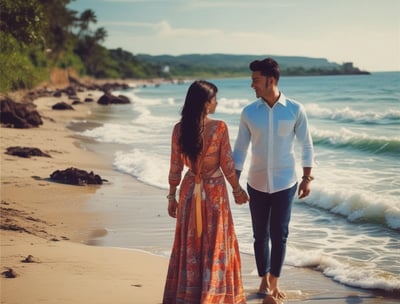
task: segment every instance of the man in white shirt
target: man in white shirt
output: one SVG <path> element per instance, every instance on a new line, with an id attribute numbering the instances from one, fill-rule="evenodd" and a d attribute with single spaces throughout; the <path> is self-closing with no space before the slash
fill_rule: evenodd
<path id="1" fill-rule="evenodd" d="M 300 199 L 308 196 L 310 192 L 310 183 L 313 179 L 311 172 L 313 164 L 313 145 L 304 108 L 300 103 L 286 97 L 279 91 L 278 84 L 280 76 L 279 64 L 271 58 L 253 61 L 249 66 L 252 72 L 252 86 L 258 99 L 243 109 L 241 115 L 238 134 L 235 144 L 233 154 L 238 176 L 242 171 L 250 142 L 252 153 L 247 186 L 250 199 L 250 208 L 252 220 L 254 241 L 254 250 L 258 273 L 261 278 L 259 293 L 273 300 L 285 298 L 285 294 L 279 290 L 278 283 L 285 256 L 292 202 L 298 185 L 295 164 L 294 144 L 296 137 L 301 147 L 302 157 L 303 176 L 297 191 Z M 269 245 L 271 240 L 271 252 Z"/>

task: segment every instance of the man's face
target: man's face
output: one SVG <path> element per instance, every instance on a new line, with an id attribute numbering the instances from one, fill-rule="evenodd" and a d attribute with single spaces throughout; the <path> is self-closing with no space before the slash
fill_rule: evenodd
<path id="1" fill-rule="evenodd" d="M 260 71 L 256 71 L 252 72 L 252 81 L 251 86 L 255 91 L 257 99 L 258 98 L 264 96 L 265 96 L 269 89 L 268 78 L 268 77 L 262 75 Z"/>

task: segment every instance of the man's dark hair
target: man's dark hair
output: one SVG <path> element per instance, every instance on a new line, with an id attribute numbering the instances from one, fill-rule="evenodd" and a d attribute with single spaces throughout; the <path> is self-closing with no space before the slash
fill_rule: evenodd
<path id="1" fill-rule="evenodd" d="M 270 58 L 267 58 L 263 60 L 256 60 L 250 63 L 249 67 L 251 71 L 260 71 L 261 75 L 269 77 L 274 77 L 278 83 L 280 76 L 280 70 L 279 65 L 274 59 Z"/>

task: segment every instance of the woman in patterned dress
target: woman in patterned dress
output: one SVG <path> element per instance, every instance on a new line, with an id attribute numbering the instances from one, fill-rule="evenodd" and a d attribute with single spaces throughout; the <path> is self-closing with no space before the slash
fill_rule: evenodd
<path id="1" fill-rule="evenodd" d="M 234 199 L 237 204 L 242 204 L 248 201 L 247 193 L 242 189 L 236 176 L 229 138 L 227 125 L 223 121 L 209 119 L 208 114 L 215 113 L 217 88 L 214 84 L 203 80 L 199 80 L 192 83 L 188 90 L 181 114 L 181 120 L 173 127 L 169 176 L 168 214 L 177 219 L 175 237 L 170 259 L 163 299 L 163 304 L 178 303 L 208 303 L 245 303 L 246 300 L 242 284 L 240 255 L 230 208 L 225 178 L 232 187 Z M 179 184 L 179 203 L 176 199 L 176 191 Z M 182 172 L 185 166 L 189 168 L 182 179 Z"/>

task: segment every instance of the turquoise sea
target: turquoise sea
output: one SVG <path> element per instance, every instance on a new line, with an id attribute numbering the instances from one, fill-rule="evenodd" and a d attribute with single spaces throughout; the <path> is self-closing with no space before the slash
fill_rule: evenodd
<path id="1" fill-rule="evenodd" d="M 309 118 L 314 144 L 317 165 L 313 170 L 312 195 L 305 199 L 295 200 L 291 223 L 285 264 L 297 267 L 307 267 L 319 272 L 337 282 L 362 289 L 376 289 L 399 295 L 400 289 L 400 71 L 357 76 L 282 77 L 279 84 L 280 89 L 286 96 L 294 98 L 304 104 Z M 94 140 L 99 146 L 104 145 L 111 156 L 115 170 L 127 174 L 145 184 L 168 191 L 167 179 L 169 164 L 170 140 L 172 127 L 178 120 L 187 89 L 192 81 L 188 80 L 181 83 L 173 83 L 136 87 L 113 93 L 126 95 L 132 100 L 132 104 L 97 107 L 93 109 L 95 115 L 87 123 L 87 130 L 79 134 Z M 206 79 L 214 82 L 219 88 L 217 109 L 214 118 L 227 121 L 232 147 L 236 137 L 241 109 L 256 98 L 250 86 L 250 78 L 234 78 L 230 79 Z M 169 257 L 173 228 L 157 230 L 158 245 L 135 241 L 128 222 L 121 226 L 108 227 L 110 233 L 103 238 L 103 244 L 107 246 L 137 248 Z M 253 255 L 253 243 L 248 206 L 236 206 L 233 202 L 231 206 L 242 255 Z M 247 173 L 245 168 L 241 178 L 242 186 L 246 183 Z M 165 198 L 160 196 L 160 201 L 164 202 Z"/>

